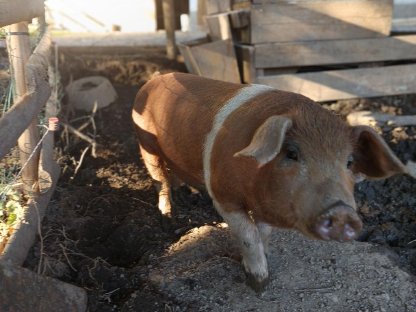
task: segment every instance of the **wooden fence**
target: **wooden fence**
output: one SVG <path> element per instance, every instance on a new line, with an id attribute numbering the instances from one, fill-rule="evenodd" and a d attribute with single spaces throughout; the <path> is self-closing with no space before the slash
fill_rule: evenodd
<path id="1" fill-rule="evenodd" d="M 24 212 L 23 220 L 19 220 L 0 258 L 16 265 L 21 265 L 26 258 L 28 250 L 32 245 L 59 175 L 59 167 L 53 159 L 53 131 L 47 130 L 41 140 L 38 124 L 38 116 L 42 108 L 46 107 L 46 117 L 53 117 L 56 113 L 52 106 L 46 105 L 51 93 L 48 77 L 48 72 L 51 41 L 48 32 L 44 31 L 36 49 L 31 53 L 27 21 L 36 17 L 44 18 L 44 0 L 0 0 L 0 27 L 6 26 L 7 44 L 13 81 L 15 89 L 14 105 L 0 120 L 0 160 L 18 143 L 22 168 L 21 173 L 24 191 L 29 198 L 28 205 Z M 49 182 L 40 184 L 39 176 Z"/>

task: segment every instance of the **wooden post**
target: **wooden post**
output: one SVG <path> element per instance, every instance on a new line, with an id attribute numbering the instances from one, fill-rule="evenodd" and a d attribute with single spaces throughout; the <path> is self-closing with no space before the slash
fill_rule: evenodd
<path id="1" fill-rule="evenodd" d="M 17 101 L 28 92 L 26 81 L 26 69 L 25 67 L 31 53 L 27 22 L 20 22 L 22 23 L 13 24 L 8 27 L 9 37 L 8 45 L 7 45 L 15 86 L 15 102 Z M 18 144 L 20 153 L 20 157 L 22 166 L 26 165 L 22 173 L 22 178 L 25 193 L 29 195 L 34 195 L 39 192 L 38 181 L 38 177 L 39 151 L 35 153 L 27 164 L 26 163 L 39 140 L 39 131 L 37 127 L 37 115 L 30 125 L 22 134 L 18 140 Z"/>
<path id="2" fill-rule="evenodd" d="M 170 59 L 176 59 L 177 55 L 177 51 L 175 35 L 175 11 L 174 4 L 173 0 L 163 0 L 162 5 L 163 9 L 164 25 L 165 26 L 167 42 L 166 43 L 167 57 Z"/>

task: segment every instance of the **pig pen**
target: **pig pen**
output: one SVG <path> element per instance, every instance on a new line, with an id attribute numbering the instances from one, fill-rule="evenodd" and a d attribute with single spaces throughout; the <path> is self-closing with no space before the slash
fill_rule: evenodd
<path id="1" fill-rule="evenodd" d="M 360 214 L 364 222 L 364 230 L 357 243 L 343 244 L 310 241 L 295 233 L 278 231 L 273 237 L 270 263 L 271 283 L 263 294 L 258 295 L 245 285 L 245 277 L 227 228 L 215 211 L 207 194 L 195 192 L 184 185 L 174 192 L 174 212 L 178 219 L 171 232 L 163 232 L 157 208 L 157 197 L 150 178 L 141 162 L 130 116 L 134 98 L 138 90 L 155 72 L 185 71 L 184 64 L 166 60 L 163 48 L 128 48 L 116 50 L 104 47 L 96 48 L 67 48 L 59 52 L 59 68 L 63 86 L 72 80 L 87 76 L 102 75 L 110 79 L 118 94 L 116 102 L 98 111 L 94 116 L 95 130 L 92 123 L 81 131 L 89 136 L 94 132 L 97 143 L 96 158 L 92 157 L 90 149 L 81 157 L 88 143 L 62 129 L 57 135 L 59 150 L 59 162 L 63 171 L 42 226 L 42 234 L 31 250 L 25 264 L 28 268 L 87 289 L 89 300 L 89 311 L 352 311 L 416 311 L 416 180 L 407 176 L 397 176 L 387 180 L 358 183 L 355 194 Z M 409 95 L 370 99 L 360 99 L 327 103 L 323 105 L 343 116 L 353 111 L 370 110 L 394 114 L 416 114 L 416 96 Z M 416 161 L 416 127 L 383 127 L 383 136 L 402 161 Z M 64 105 L 60 117 L 76 129 L 86 122 L 89 113 L 71 110 Z"/>

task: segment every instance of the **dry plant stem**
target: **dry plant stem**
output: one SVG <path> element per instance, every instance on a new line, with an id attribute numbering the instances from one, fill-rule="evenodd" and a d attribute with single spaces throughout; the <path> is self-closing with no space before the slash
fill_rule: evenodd
<path id="1" fill-rule="evenodd" d="M 141 203 L 150 207 L 154 207 L 157 205 L 154 205 L 145 201 L 141 200 L 142 199 L 132 197 L 131 199 L 132 199 Z"/>
<path id="2" fill-rule="evenodd" d="M 38 265 L 37 273 L 40 274 L 41 274 L 41 269 L 43 264 L 44 252 L 44 238 L 42 234 L 41 225 L 41 219 L 38 207 L 36 202 L 34 202 L 34 206 L 36 211 L 37 217 L 37 226 L 40 243 L 40 257 Z"/>
<path id="3" fill-rule="evenodd" d="M 66 251 L 66 247 L 61 244 L 59 244 L 66 259 L 68 264 L 73 271 L 76 272 L 78 271 L 75 269 L 70 261 Z"/>
<path id="4" fill-rule="evenodd" d="M 96 154 L 96 148 L 97 144 L 95 140 L 84 134 L 68 124 L 64 123 L 62 123 L 66 129 L 67 129 L 71 132 L 76 135 L 83 140 L 86 141 L 91 144 L 92 148 L 92 155 L 95 159 L 97 157 Z"/>
<path id="5" fill-rule="evenodd" d="M 81 166 L 84 158 L 87 151 L 89 150 L 90 146 L 86 147 L 88 148 L 85 148 L 81 155 L 80 160 L 79 160 L 74 172 L 73 178 L 74 178 Z"/>

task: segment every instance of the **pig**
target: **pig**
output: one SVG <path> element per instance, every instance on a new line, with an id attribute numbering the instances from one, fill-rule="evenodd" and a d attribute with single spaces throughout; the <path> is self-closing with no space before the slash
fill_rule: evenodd
<path id="1" fill-rule="evenodd" d="M 170 73 L 152 78 L 139 91 L 135 99 L 132 115 L 144 163 L 155 182 L 159 197 L 158 206 L 162 216 L 171 217 L 172 203 L 170 189 L 173 177 L 198 189 L 205 188 L 210 196 L 217 211 L 228 225 L 241 250 L 243 266 L 247 276 L 247 284 L 257 291 L 262 291 L 269 281 L 267 258 L 268 254 L 268 243 L 273 227 L 295 229 L 307 236 L 315 239 L 345 242 L 355 239 L 362 228 L 362 223 L 357 213 L 353 193 L 355 182 L 363 178 L 384 178 L 401 173 L 407 173 L 405 167 L 376 132 L 368 126 L 349 126 L 337 116 L 306 97 L 296 93 L 286 92 L 262 85 L 244 85 L 214 80 L 184 73 Z"/>

